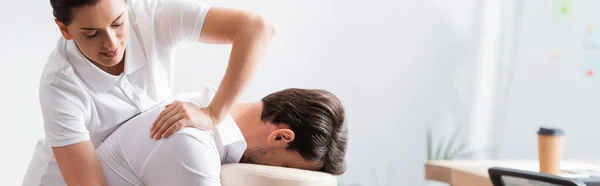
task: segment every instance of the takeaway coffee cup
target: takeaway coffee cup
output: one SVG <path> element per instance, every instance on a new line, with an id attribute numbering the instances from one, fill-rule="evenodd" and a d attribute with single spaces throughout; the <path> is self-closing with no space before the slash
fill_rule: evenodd
<path id="1" fill-rule="evenodd" d="M 550 174 L 556 175 L 560 173 L 560 163 L 562 159 L 563 153 L 563 145 L 564 131 L 560 129 L 556 128 L 545 128 L 541 127 L 537 133 L 538 135 L 538 150 L 539 166 L 540 172 Z"/>

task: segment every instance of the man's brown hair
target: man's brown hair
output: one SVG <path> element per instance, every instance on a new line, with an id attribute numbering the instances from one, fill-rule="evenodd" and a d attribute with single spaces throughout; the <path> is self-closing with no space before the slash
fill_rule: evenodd
<path id="1" fill-rule="evenodd" d="M 260 100 L 263 102 L 263 110 L 261 114 L 261 120 L 265 121 L 270 121 L 275 124 L 284 123 L 288 124 L 295 135 L 295 139 L 289 143 L 288 149 L 293 150 L 297 150 L 304 159 L 316 161 L 322 166 L 321 171 L 336 175 L 342 174 L 347 170 L 345 159 L 348 137 L 348 131 L 345 119 L 345 111 L 341 102 L 335 95 L 325 90 L 317 89 L 310 89 L 290 88 L 269 94 Z"/>

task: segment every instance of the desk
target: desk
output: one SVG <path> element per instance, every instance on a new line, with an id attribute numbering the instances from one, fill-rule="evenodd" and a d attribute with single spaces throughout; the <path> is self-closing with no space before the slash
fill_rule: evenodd
<path id="1" fill-rule="evenodd" d="M 521 169 L 525 170 L 538 171 L 539 163 L 535 160 L 463 160 L 455 161 L 438 160 L 434 161 L 428 161 L 425 165 L 425 180 L 433 180 L 447 183 L 453 186 L 492 186 L 488 176 L 488 169 L 495 166 Z M 569 160 L 561 163 L 561 170 L 565 171 L 572 170 L 588 169 L 595 170 L 600 170 L 600 160 Z"/>

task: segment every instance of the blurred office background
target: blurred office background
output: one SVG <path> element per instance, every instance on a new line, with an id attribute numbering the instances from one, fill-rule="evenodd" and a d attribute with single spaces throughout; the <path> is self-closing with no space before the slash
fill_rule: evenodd
<path id="1" fill-rule="evenodd" d="M 465 158 L 470 159 L 493 158 L 530 159 L 537 157 L 535 132 L 539 126 L 561 127 L 567 131 L 565 158 L 587 158 L 600 157 L 600 149 L 590 148 L 599 131 L 600 81 L 592 72 L 600 66 L 599 54 L 595 47 L 600 42 L 594 26 L 600 30 L 599 13 L 593 9 L 600 6 L 600 1 L 534 0 L 375 0 L 369 1 L 343 0 L 206 0 L 210 4 L 251 10 L 267 17 L 278 25 L 278 32 L 270 47 L 263 65 L 241 101 L 254 101 L 271 92 L 290 87 L 327 89 L 340 97 L 346 107 L 350 132 L 350 141 L 347 158 L 349 170 L 339 178 L 341 185 L 385 186 L 406 185 L 439 185 L 423 180 L 423 168 L 429 153 L 434 158 Z M 47 58 L 60 35 L 54 23 L 49 0 L 4 1 L 0 9 L 1 24 L 0 35 L 0 78 L 2 105 L 0 109 L 0 185 L 20 185 L 37 140 L 43 137 L 43 125 L 38 100 L 39 79 Z M 199 91 L 204 82 L 217 85 L 224 72 L 230 47 L 198 44 L 185 44 L 178 49 L 175 93 Z M 433 142 L 428 144 L 428 135 Z"/>

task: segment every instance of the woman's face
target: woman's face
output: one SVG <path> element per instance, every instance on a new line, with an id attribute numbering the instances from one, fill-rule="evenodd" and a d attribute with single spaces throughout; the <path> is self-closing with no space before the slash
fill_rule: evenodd
<path id="1" fill-rule="evenodd" d="M 120 63 L 123 58 L 127 43 L 128 31 L 128 24 L 127 6 L 124 0 L 101 0 L 94 5 L 74 8 L 72 14 L 72 22 L 67 26 L 57 21 L 63 35 L 67 39 L 73 39 L 82 53 L 91 61 L 99 65 L 106 67 L 112 67 Z"/>

